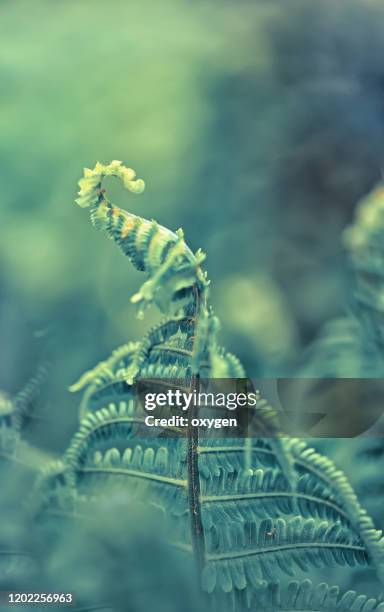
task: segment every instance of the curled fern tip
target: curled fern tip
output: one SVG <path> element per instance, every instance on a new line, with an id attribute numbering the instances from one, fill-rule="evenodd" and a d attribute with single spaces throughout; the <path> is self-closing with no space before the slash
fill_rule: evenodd
<path id="1" fill-rule="evenodd" d="M 105 177 L 110 176 L 114 176 L 121 179 L 125 188 L 133 193 L 138 194 L 143 192 L 145 188 L 145 182 L 141 179 L 135 179 L 136 175 L 134 170 L 123 165 L 121 161 L 115 160 L 106 165 L 97 162 L 94 169 L 84 168 L 83 176 L 78 183 L 80 188 L 77 199 L 75 201 L 79 206 L 84 208 L 96 204 L 102 194 L 102 182 Z"/>

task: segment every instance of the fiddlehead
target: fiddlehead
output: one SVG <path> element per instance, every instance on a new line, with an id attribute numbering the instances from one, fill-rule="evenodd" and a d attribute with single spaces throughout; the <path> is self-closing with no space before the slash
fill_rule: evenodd
<path id="1" fill-rule="evenodd" d="M 218 319 L 214 316 L 208 304 L 208 290 L 209 282 L 200 265 L 206 257 L 200 249 L 194 254 L 186 244 L 182 229 L 173 232 L 154 221 L 149 221 L 112 205 L 107 199 L 102 184 L 104 177 L 113 176 L 121 179 L 125 187 L 134 193 L 141 193 L 144 188 L 144 181 L 135 179 L 135 171 L 124 167 L 120 161 L 114 161 L 107 165 L 97 164 L 93 170 L 85 169 L 83 178 L 79 181 L 80 189 L 79 196 L 76 202 L 82 207 L 89 207 L 91 221 L 96 228 L 105 230 L 108 234 L 120 247 L 137 269 L 146 272 L 149 278 L 131 299 L 138 307 L 138 315 L 142 317 L 146 307 L 154 302 L 164 314 L 173 316 L 177 319 L 190 318 L 194 323 L 193 355 L 191 365 L 193 374 L 200 374 L 200 363 L 208 357 L 211 377 L 244 377 L 244 371 L 238 359 L 218 347 L 216 337 L 219 327 Z M 153 339 L 149 334 L 141 344 L 127 371 L 127 381 L 131 384 L 138 375 L 152 345 Z"/>
<path id="2" fill-rule="evenodd" d="M 83 178 L 79 181 L 80 189 L 79 196 L 76 202 L 82 207 L 90 207 L 91 221 L 96 228 L 106 230 L 110 237 L 119 244 L 124 253 L 138 270 L 147 272 L 150 278 L 131 299 L 138 305 L 141 316 L 145 307 L 154 301 L 164 312 L 168 313 L 171 302 L 181 300 L 188 302 L 194 301 L 193 288 L 197 283 L 201 293 L 206 282 L 199 266 L 205 256 L 200 252 L 193 254 L 184 241 L 182 229 L 175 233 L 153 221 L 149 221 L 112 205 L 107 199 L 101 183 L 106 176 L 113 176 L 121 179 L 125 187 L 134 193 L 141 193 L 144 189 L 144 181 L 134 180 L 135 172 L 125 167 L 118 161 L 114 161 L 107 165 L 97 164 L 93 170 L 85 169 Z"/>

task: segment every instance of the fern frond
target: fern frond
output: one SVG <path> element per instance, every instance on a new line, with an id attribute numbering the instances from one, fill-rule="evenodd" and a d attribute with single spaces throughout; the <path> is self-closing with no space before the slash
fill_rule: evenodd
<path id="1" fill-rule="evenodd" d="M 21 391 L 16 394 L 13 400 L 15 412 L 14 417 L 15 427 L 19 429 L 27 416 L 29 416 L 40 393 L 42 385 L 47 381 L 50 369 L 50 364 L 47 362 L 41 362 L 38 366 L 34 375 L 30 379 Z"/>
<path id="2" fill-rule="evenodd" d="M 74 388 L 86 387 L 82 401 L 80 426 L 63 458 L 65 484 L 76 496 L 108 496 L 110 491 L 124 488 L 133 497 L 142 497 L 172 519 L 172 544 L 198 559 L 205 589 L 216 597 L 227 594 L 236 609 L 238 603 L 256 601 L 264 580 L 274 580 L 277 571 L 293 576 L 298 569 L 375 564 L 379 577 L 384 575 L 382 537 L 360 506 L 350 485 L 333 464 L 298 440 L 285 440 L 280 434 L 278 415 L 265 404 L 265 410 L 256 411 L 257 437 L 248 440 L 204 439 L 190 429 L 184 439 L 178 427 L 164 427 L 168 437 L 142 436 L 145 413 L 134 394 L 134 384 L 140 379 L 169 386 L 169 380 L 181 380 L 187 389 L 193 389 L 204 378 L 245 378 L 243 367 L 237 358 L 223 349 L 217 341 L 220 324 L 209 303 L 209 281 L 201 266 L 205 256 L 199 250 L 195 255 L 185 242 L 182 230 L 175 232 L 114 206 L 106 199 L 101 180 L 106 176 L 117 176 L 131 189 L 140 191 L 143 185 L 131 185 L 135 174 L 118 162 L 105 166 L 97 164 L 94 170 L 87 170 L 80 184 L 79 204 L 90 208 L 91 221 L 96 228 L 104 230 L 120 247 L 136 268 L 146 273 L 147 279 L 133 299 L 141 315 L 149 304 L 156 304 L 167 318 L 148 332 L 140 342 L 112 356 L 84 376 Z M 307 582 L 296 587 L 290 586 L 292 610 L 312 601 Z M 320 588 L 326 602 L 326 593 L 336 592 L 326 585 Z M 349 594 L 343 599 L 357 605 L 360 601 Z"/>
<path id="3" fill-rule="evenodd" d="M 316 566 L 323 567 L 326 559 L 328 564 L 344 564 L 367 563 L 367 552 L 379 569 L 384 549 L 379 536 L 358 504 L 345 478 L 330 462 L 299 441 L 289 442 L 299 476 L 296 490 L 292 489 L 281 468 L 273 448 L 264 440 L 252 447 L 252 468 L 244 469 L 242 445 L 230 446 L 230 441 L 220 442 L 221 447 L 213 440 L 207 440 L 207 445 L 197 448 L 198 466 L 200 481 L 199 501 L 205 544 L 205 564 L 231 561 L 235 542 L 242 541 L 244 546 L 233 558 L 236 573 L 239 564 L 262 567 L 267 555 L 272 554 L 262 575 L 267 578 L 273 564 L 289 573 L 291 567 L 284 555 L 291 556 L 291 549 L 282 534 L 299 520 L 296 545 L 301 541 L 304 558 L 298 552 L 297 563 L 303 570 L 310 560 Z M 132 495 L 139 496 L 144 495 L 147 500 L 159 504 L 166 512 L 177 506 L 179 515 L 184 515 L 177 528 L 180 539 L 174 543 L 186 547 L 190 541 L 188 533 L 188 491 L 187 448 L 184 439 L 138 438 L 133 434 L 138 415 L 133 402 L 128 407 L 123 404 L 119 409 L 113 405 L 89 414 L 82 424 L 64 458 L 67 466 L 67 480 L 73 487 L 92 495 L 106 487 L 129 486 Z M 247 540 L 246 529 L 258 530 L 263 521 L 269 521 L 272 549 L 267 551 L 260 545 L 260 540 Z M 338 534 L 341 539 L 331 539 L 318 547 L 316 541 L 302 542 L 302 532 L 321 527 L 328 534 Z M 256 466 L 262 456 L 267 455 L 267 467 Z M 224 532 L 220 535 L 222 529 L 233 529 L 234 539 Z M 281 527 L 281 535 L 275 539 L 277 524 Z M 284 515 L 286 523 L 277 523 Z M 242 524 L 245 530 L 240 538 Z"/>
<path id="4" fill-rule="evenodd" d="M 282 450 L 287 457 L 292 457 L 293 467 L 297 474 L 297 486 L 293 487 L 282 470 L 278 455 L 269 438 L 252 441 L 250 468 L 244 469 L 244 441 L 230 440 L 217 441 L 208 439 L 196 449 L 200 484 L 199 502 L 207 555 L 215 537 L 212 533 L 222 521 L 234 526 L 250 522 L 260 526 L 262 520 L 273 521 L 270 533 L 274 533 L 275 521 L 285 515 L 288 522 L 298 513 L 301 520 L 308 520 L 317 525 L 324 524 L 345 530 L 350 542 L 358 542 L 355 556 L 341 552 L 337 542 L 329 542 L 329 547 L 334 549 L 327 557 L 329 563 L 340 563 L 341 558 L 351 565 L 359 550 L 365 563 L 367 552 L 381 574 L 383 547 L 380 533 L 373 529 L 373 524 L 359 505 L 353 492 L 342 473 L 337 470 L 332 463 L 298 440 L 281 440 Z M 186 547 L 190 541 L 188 530 L 188 485 L 187 452 L 185 440 L 153 438 L 138 439 L 133 431 L 144 415 L 132 399 L 128 402 L 111 403 L 96 411 L 87 413 L 65 456 L 67 482 L 88 494 L 101 493 L 104 487 L 129 486 L 132 495 L 144 495 L 147 500 L 158 504 L 166 511 L 175 507 L 184 517 L 175 528 L 175 544 Z M 246 566 L 263 553 L 250 552 L 247 548 L 242 555 Z M 272 552 L 282 559 L 280 565 L 273 554 L 271 563 L 277 562 L 279 567 L 285 563 L 284 547 L 281 555 L 276 551 L 283 543 L 279 540 Z M 156 367 L 164 368 L 159 373 L 171 373 L 161 364 L 149 365 L 146 375 L 156 374 Z M 224 538 L 228 546 L 226 554 L 230 554 L 234 544 Z M 312 561 L 317 558 L 310 546 Z M 299 563 L 306 564 L 299 555 Z"/>
<path id="5" fill-rule="evenodd" d="M 381 531 L 376 530 L 372 520 L 367 513 L 361 506 L 353 489 L 348 480 L 342 471 L 337 469 L 332 461 L 318 453 L 313 449 L 307 447 L 305 443 L 300 440 L 291 439 L 288 443 L 297 463 L 301 464 L 326 483 L 337 497 L 341 506 L 348 515 L 348 519 L 351 525 L 360 536 L 363 543 L 374 565 L 379 578 L 384 583 L 384 539 Z"/>
<path id="6" fill-rule="evenodd" d="M 132 301 L 138 305 L 140 317 L 144 313 L 144 308 L 154 302 L 164 312 L 168 314 L 175 305 L 175 312 L 181 311 L 182 307 L 194 299 L 193 288 L 197 282 L 201 290 L 208 284 L 200 268 L 205 256 L 200 250 L 194 255 L 185 242 L 182 231 L 173 232 L 159 225 L 154 221 L 148 221 L 111 205 L 105 197 L 102 182 L 106 176 L 115 176 L 122 180 L 125 187 L 138 194 L 144 189 L 144 181 L 133 181 L 135 173 L 120 162 L 115 161 L 108 165 L 97 164 L 93 170 L 86 169 L 79 183 L 80 187 L 79 197 L 76 201 L 81 207 L 90 206 L 91 221 L 96 228 L 106 230 L 110 237 L 115 240 L 137 269 L 147 272 L 149 277 L 137 294 L 132 297 Z"/>
<path id="7" fill-rule="evenodd" d="M 384 603 L 368 596 L 359 594 L 352 590 L 344 592 L 337 586 L 331 586 L 325 583 L 314 585 L 311 580 L 307 579 L 302 581 L 293 580 L 286 585 L 276 581 L 270 582 L 263 581 L 256 587 L 249 607 L 253 610 L 262 610 L 266 612 L 349 612 L 353 610 L 364 612 L 384 612 Z M 218 605 L 220 600 L 216 600 Z"/>
<path id="8" fill-rule="evenodd" d="M 318 522 L 314 520 L 297 517 L 287 520 L 280 517 L 274 521 L 270 518 L 255 522 L 248 521 L 242 529 L 238 524 L 225 521 L 223 516 L 211 530 L 210 537 L 207 538 L 209 547 L 203 572 L 203 586 L 207 592 L 212 592 L 217 588 L 227 592 L 235 588 L 244 589 L 249 581 L 253 586 L 264 579 L 273 580 L 277 570 L 294 577 L 296 567 L 306 572 L 311 567 L 326 567 L 333 564 L 345 566 L 366 565 L 368 561 L 364 547 L 359 539 L 352 536 L 349 530 L 336 523 Z"/>
<path id="9" fill-rule="evenodd" d="M 105 166 L 98 163 L 93 170 L 86 169 L 83 178 L 80 182 L 80 191 L 77 203 L 81 206 L 90 206 L 91 222 L 99 229 L 104 229 L 119 245 L 135 267 L 147 273 L 148 279 L 142 286 L 138 293 L 133 296 L 132 301 L 138 305 L 140 317 L 148 305 L 155 303 L 163 313 L 179 319 L 190 317 L 195 318 L 195 327 L 193 355 L 191 362 L 192 371 L 196 374 L 200 374 L 200 365 L 203 358 L 208 354 L 212 377 L 244 376 L 244 371 L 236 358 L 218 349 L 216 338 L 218 327 L 218 321 L 209 308 L 207 304 L 209 280 L 200 267 L 206 256 L 199 250 L 194 255 L 185 242 L 182 230 L 173 232 L 153 221 L 148 221 L 110 204 L 103 193 L 102 182 L 106 176 L 115 176 L 121 179 L 126 187 L 132 190 L 132 182 L 133 171 L 124 167 L 121 163 L 115 161 Z M 131 384 L 140 373 L 140 369 L 150 346 L 151 338 L 148 334 L 138 348 L 136 356 L 127 371 L 127 380 Z M 133 191 L 142 191 L 142 182 L 138 190 L 136 182 Z"/>
<path id="10" fill-rule="evenodd" d="M 231 378 L 245 378 L 245 372 L 239 360 L 218 345 L 217 336 L 220 325 L 208 303 L 208 279 L 200 266 L 205 256 L 200 250 L 194 255 L 186 244 L 181 230 L 175 233 L 163 227 L 115 207 L 107 201 L 101 186 L 103 177 L 113 175 L 124 179 L 123 165 L 114 161 L 110 166 L 97 165 L 93 171 L 87 170 L 86 175 L 81 181 L 80 205 L 90 205 L 92 223 L 98 228 L 106 230 L 110 237 L 118 243 L 135 267 L 146 272 L 149 278 L 132 300 L 142 306 L 156 303 L 160 310 L 173 318 L 151 329 L 139 344 L 125 370 L 115 376 L 115 382 L 122 374 L 130 386 L 139 378 L 183 378 L 191 385 L 194 377 Z M 289 457 L 284 452 L 280 440 L 270 440 L 288 479 L 294 483 L 294 474 Z M 81 383 L 93 380 L 99 374 L 98 387 L 107 383 L 111 376 L 110 363 L 101 363 L 97 371 L 85 376 Z M 81 408 L 81 415 L 85 414 L 91 398 L 95 396 L 96 386 L 90 386 L 84 395 Z M 263 427 L 267 432 L 278 433 L 276 423 L 267 417 Z M 183 336 L 180 344 L 174 349 L 175 337 L 179 333 Z M 245 463 L 249 459 L 245 447 Z M 262 411 L 258 419 L 262 422 Z"/>
<path id="11" fill-rule="evenodd" d="M 89 410 L 94 410 L 95 401 L 102 395 L 104 402 L 109 396 L 108 390 L 111 391 L 116 385 L 118 373 L 125 372 L 132 360 L 138 348 L 138 343 L 131 342 L 121 346 L 113 351 L 111 356 L 106 360 L 101 362 L 92 369 L 84 373 L 77 382 L 70 386 L 69 390 L 73 393 L 86 387 L 81 401 L 79 411 L 80 419 L 84 417 Z M 124 382 L 126 378 L 120 376 L 117 380 Z M 111 393 L 111 401 L 115 394 Z"/>
<path id="12" fill-rule="evenodd" d="M 10 462 L 15 466 L 32 471 L 40 469 L 42 464 L 48 459 L 48 454 L 33 447 L 26 443 L 22 438 L 22 434 L 21 430 L 24 423 L 27 418 L 33 418 L 33 412 L 43 384 L 45 383 L 48 377 L 49 367 L 48 363 L 43 362 L 38 365 L 35 373 L 29 380 L 22 390 L 17 393 L 14 397 L 10 397 L 7 393 L 0 391 L 0 459 Z"/>

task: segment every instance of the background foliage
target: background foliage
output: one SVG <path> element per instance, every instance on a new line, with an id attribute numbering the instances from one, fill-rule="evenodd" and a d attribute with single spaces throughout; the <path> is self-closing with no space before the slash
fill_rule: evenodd
<path id="1" fill-rule="evenodd" d="M 31 441 L 48 451 L 61 453 L 77 426 L 77 399 L 65 391 L 73 381 L 123 342 L 140 338 L 156 316 L 155 312 L 138 322 L 128 299 L 140 282 L 121 254 L 90 228 L 73 205 L 80 168 L 93 164 L 95 160 L 123 159 L 147 181 L 147 190 L 134 204 L 137 213 L 175 229 L 181 225 L 192 248 L 204 247 L 212 284 L 212 302 L 223 324 L 222 342 L 240 357 L 250 375 L 283 376 L 294 371 L 304 348 L 316 337 L 325 321 L 343 314 L 350 281 L 342 247 L 341 232 L 351 220 L 356 201 L 381 178 L 384 150 L 383 68 L 384 8 L 378 0 L 304 1 L 248 2 L 134 1 L 88 2 L 35 0 L 32 11 L 27 1 L 0 1 L 0 111 L 0 155 L 2 238 L 0 245 L 0 387 L 14 395 L 33 372 L 36 362 L 49 352 L 53 369 L 38 416 L 27 432 Z M 355 452 L 352 440 L 331 451 L 342 457 L 346 471 Z M 111 184 L 114 202 L 122 199 L 122 190 Z"/>

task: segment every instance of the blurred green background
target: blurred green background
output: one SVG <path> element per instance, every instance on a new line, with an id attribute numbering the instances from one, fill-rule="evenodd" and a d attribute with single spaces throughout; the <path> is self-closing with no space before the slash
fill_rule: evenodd
<path id="1" fill-rule="evenodd" d="M 21 387 L 47 351 L 52 361 L 52 375 L 40 413 L 44 421 L 36 420 L 30 436 L 43 447 L 61 452 L 76 427 L 78 399 L 66 390 L 77 377 L 126 341 L 139 338 L 158 316 L 151 311 L 143 322 L 137 320 L 129 298 L 143 280 L 114 245 L 90 226 L 86 212 L 73 205 L 83 167 L 120 158 L 148 183 L 145 193 L 137 198 L 112 185 L 113 201 L 142 216 L 153 218 L 174 230 L 182 225 L 189 246 L 206 251 L 214 307 L 223 322 L 222 342 L 242 359 L 250 375 L 284 376 L 291 372 L 304 347 L 315 337 L 325 320 L 344 311 L 347 277 L 340 232 L 349 223 L 357 200 L 381 178 L 384 155 L 384 5 L 379 1 L 282 1 L 170 0 L 155 1 L 0 0 L 0 141 L 1 221 L 0 262 L 0 387 L 13 394 Z"/>

